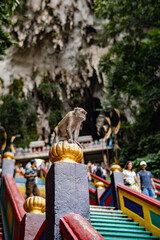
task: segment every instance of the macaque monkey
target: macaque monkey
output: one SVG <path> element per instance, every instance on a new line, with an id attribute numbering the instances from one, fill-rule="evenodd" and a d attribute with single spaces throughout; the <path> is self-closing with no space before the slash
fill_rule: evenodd
<path id="1" fill-rule="evenodd" d="M 68 112 L 65 116 L 58 124 L 55 128 L 54 130 L 55 134 L 54 142 L 58 143 L 60 137 L 66 138 L 70 142 L 77 142 L 78 140 L 79 133 L 81 124 L 86 118 L 86 115 L 87 113 L 83 108 L 77 107 L 72 111 Z"/>

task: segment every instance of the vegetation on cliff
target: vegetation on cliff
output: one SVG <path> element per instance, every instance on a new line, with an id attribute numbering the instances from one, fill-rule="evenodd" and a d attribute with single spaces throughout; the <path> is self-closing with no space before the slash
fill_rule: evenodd
<path id="1" fill-rule="evenodd" d="M 102 73 L 105 73 L 106 79 L 106 94 L 102 105 L 103 105 L 104 110 L 107 106 L 118 107 L 122 114 L 127 108 L 133 121 L 128 121 L 124 115 L 122 117 L 122 121 L 121 130 L 119 134 L 119 144 L 121 148 L 120 153 L 120 161 L 123 163 L 130 159 L 130 160 L 134 160 L 138 157 L 146 156 L 149 153 L 153 153 L 157 154 L 160 148 L 160 123 L 159 119 L 160 113 L 160 70 L 159 66 L 160 62 L 160 2 L 157 0 L 153 1 L 149 0 L 135 0 L 131 1 L 127 0 L 122 1 L 118 0 L 114 2 L 110 0 L 103 0 L 95 2 L 95 12 L 97 17 L 109 19 L 106 25 L 106 41 L 112 43 L 108 52 L 100 58 L 99 68 Z"/>
<path id="2" fill-rule="evenodd" d="M 14 42 L 10 35 L 7 31 L 7 26 L 12 24 L 11 23 L 10 16 L 14 14 L 13 13 L 15 9 L 19 2 L 17 1 L 19 0 L 12 0 L 8 1 L 4 0 L 1 0 L 0 3 L 0 60 L 2 60 L 2 56 L 6 54 L 5 53 L 6 49 L 10 47 Z"/>

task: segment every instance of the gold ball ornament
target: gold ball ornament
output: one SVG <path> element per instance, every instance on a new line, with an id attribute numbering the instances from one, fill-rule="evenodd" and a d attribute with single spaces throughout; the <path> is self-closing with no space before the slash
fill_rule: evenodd
<path id="1" fill-rule="evenodd" d="M 45 212 L 46 208 L 46 202 L 44 198 L 37 196 L 34 196 L 27 198 L 24 203 L 23 206 L 24 210 L 29 213 L 42 214 Z"/>
<path id="2" fill-rule="evenodd" d="M 3 154 L 3 158 L 10 159 L 14 159 L 14 155 L 10 152 L 6 152 Z"/>
<path id="3" fill-rule="evenodd" d="M 95 185 L 96 188 L 100 189 L 104 189 L 105 187 L 105 186 L 103 182 L 96 182 Z"/>
<path id="4" fill-rule="evenodd" d="M 54 143 L 49 152 L 49 158 L 52 163 L 57 162 L 55 161 L 65 162 L 69 162 L 80 163 L 82 161 L 83 157 L 83 152 L 81 148 L 79 147 L 77 143 L 68 143 L 68 141 L 61 141 L 58 143 Z"/>
<path id="5" fill-rule="evenodd" d="M 113 164 L 111 167 L 111 171 L 114 172 L 121 172 L 121 167 L 117 164 Z"/>

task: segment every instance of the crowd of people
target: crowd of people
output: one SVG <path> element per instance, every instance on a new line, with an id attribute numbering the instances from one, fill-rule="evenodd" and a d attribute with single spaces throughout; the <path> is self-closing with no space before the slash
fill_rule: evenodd
<path id="1" fill-rule="evenodd" d="M 105 181 L 106 179 L 109 175 L 109 171 L 110 171 L 108 167 L 109 166 L 106 166 L 102 161 L 101 165 L 100 163 L 91 163 L 91 161 L 89 161 L 87 165 L 87 169 L 89 173 L 92 173 L 98 176 L 99 177 L 103 178 Z"/>
<path id="2" fill-rule="evenodd" d="M 127 161 L 126 165 L 125 166 L 122 170 L 123 174 L 124 184 L 129 187 L 139 192 L 141 192 L 153 198 L 155 198 L 156 194 L 156 188 L 153 180 L 153 176 L 151 172 L 146 170 L 147 164 L 144 160 L 140 162 L 140 166 L 141 170 L 140 171 L 136 173 L 133 169 L 133 164 L 131 161 Z M 110 171 L 108 167 L 103 163 L 94 163 L 88 162 L 87 166 L 88 172 L 88 177 L 90 180 L 90 173 L 92 173 L 106 180 L 107 176 L 109 176 Z"/>
<path id="3" fill-rule="evenodd" d="M 133 170 L 133 164 L 131 161 L 127 161 L 127 162 L 125 166 L 123 170 L 122 168 L 124 183 L 125 185 L 139 192 L 142 192 L 147 195 L 151 197 L 155 198 L 156 190 L 153 179 L 153 176 L 151 172 L 146 170 L 147 164 L 145 161 L 141 161 L 140 166 L 141 170 L 137 173 Z M 15 174 L 17 174 L 20 176 L 24 176 L 26 179 L 26 196 L 28 197 L 32 195 L 32 194 L 38 196 L 39 196 L 39 191 L 37 185 L 37 177 L 41 175 L 40 174 L 42 168 L 46 169 L 48 172 L 49 164 L 49 163 L 43 161 L 37 168 L 37 165 L 36 160 L 32 160 L 26 165 L 24 169 L 21 162 L 15 169 Z M 91 161 L 89 161 L 87 165 L 88 179 L 91 180 L 91 176 L 90 173 L 92 173 L 105 180 L 107 179 L 107 178 L 110 174 L 110 170 L 108 166 L 106 166 L 102 161 L 101 165 L 100 163 L 91 163 Z"/>

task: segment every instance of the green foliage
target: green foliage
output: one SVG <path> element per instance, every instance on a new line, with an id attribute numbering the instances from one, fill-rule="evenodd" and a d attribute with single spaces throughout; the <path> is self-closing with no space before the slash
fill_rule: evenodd
<path id="1" fill-rule="evenodd" d="M 82 102 L 82 96 L 81 96 L 79 91 L 73 90 L 72 89 L 70 96 L 71 96 L 69 100 L 71 106 L 72 104 L 73 108 L 75 106 L 81 106 Z"/>
<path id="2" fill-rule="evenodd" d="M 51 131 L 52 133 L 55 127 L 62 118 L 60 110 L 55 110 L 53 111 L 52 111 L 48 117 L 49 124 Z"/>
<path id="3" fill-rule="evenodd" d="M 38 90 L 38 94 L 39 98 L 42 102 L 42 104 L 44 111 L 46 111 L 50 108 L 52 110 L 56 110 L 60 108 L 61 102 L 59 98 L 59 95 L 57 91 L 57 86 L 49 76 L 48 75 L 44 77 L 41 84 L 39 85 Z"/>
<path id="4" fill-rule="evenodd" d="M 4 81 L 1 77 L 0 79 L 0 85 L 3 90 L 4 87 Z"/>
<path id="5" fill-rule="evenodd" d="M 118 107 L 122 113 L 127 109 L 134 120 L 130 125 L 123 116 L 122 127 L 120 131 L 121 139 L 119 140 L 120 150 L 120 162 L 125 163 L 128 159 L 133 160 L 138 157 L 145 156 L 149 153 L 156 153 L 160 147 L 160 123 L 159 119 L 160 111 L 160 76 L 159 72 L 160 54 L 160 18 L 160 2 L 156 1 L 146 0 L 145 2 L 142 0 L 135 0 L 131 1 L 127 0 L 122 1 L 118 0 L 113 4 L 113 1 L 109 0 L 95 1 L 95 12 L 98 17 L 103 17 L 107 19 L 106 30 L 105 35 L 107 40 L 112 40 L 112 45 L 106 54 L 101 57 L 99 64 L 99 68 L 101 72 L 105 73 L 106 77 L 106 94 L 102 104 L 104 109 L 108 106 Z"/>
<path id="6" fill-rule="evenodd" d="M 86 63 L 85 61 L 86 59 L 86 55 L 84 54 L 77 54 L 75 60 L 76 64 L 75 62 L 75 68 L 79 68 L 77 69 L 85 67 Z"/>
<path id="7" fill-rule="evenodd" d="M 11 46 L 14 42 L 11 38 L 11 37 L 7 31 L 5 30 L 4 26 L 7 26 L 11 24 L 10 15 L 13 15 L 13 13 L 19 2 L 17 1 L 19 0 L 11 0 L 5 1 L 7 0 L 1 0 L 0 3 L 0 60 L 1 60 L 3 55 L 5 55 L 5 50 Z"/>
<path id="8" fill-rule="evenodd" d="M 22 147 L 24 147 L 32 140 L 37 140 L 36 127 L 36 115 L 35 110 L 32 105 L 32 107 L 31 108 L 30 102 L 25 100 L 24 101 L 20 101 L 13 96 L 9 95 L 6 95 L 2 98 L 3 104 L 0 105 L 0 125 L 4 127 L 8 135 L 8 140 L 7 138 L 8 146 L 9 147 L 11 137 L 17 134 L 21 134 L 21 137 L 16 139 L 16 144 L 18 144 Z M 3 134 L 0 134 L 0 146 L 2 145 L 4 140 L 3 138 Z"/>
<path id="9" fill-rule="evenodd" d="M 24 97 L 23 88 L 23 79 L 21 78 L 19 79 L 14 79 L 12 84 L 9 86 L 9 90 L 10 94 L 13 94 L 11 95 L 15 96 L 15 98 L 19 98 Z"/>
<path id="10" fill-rule="evenodd" d="M 156 153 L 148 154 L 146 156 L 141 158 L 137 158 L 134 162 L 134 168 L 136 172 L 140 171 L 140 163 L 141 161 L 145 161 L 147 164 L 147 169 L 149 169 L 152 173 L 154 177 L 160 178 L 160 168 L 158 168 L 156 167 L 160 165 L 160 152 Z"/>

